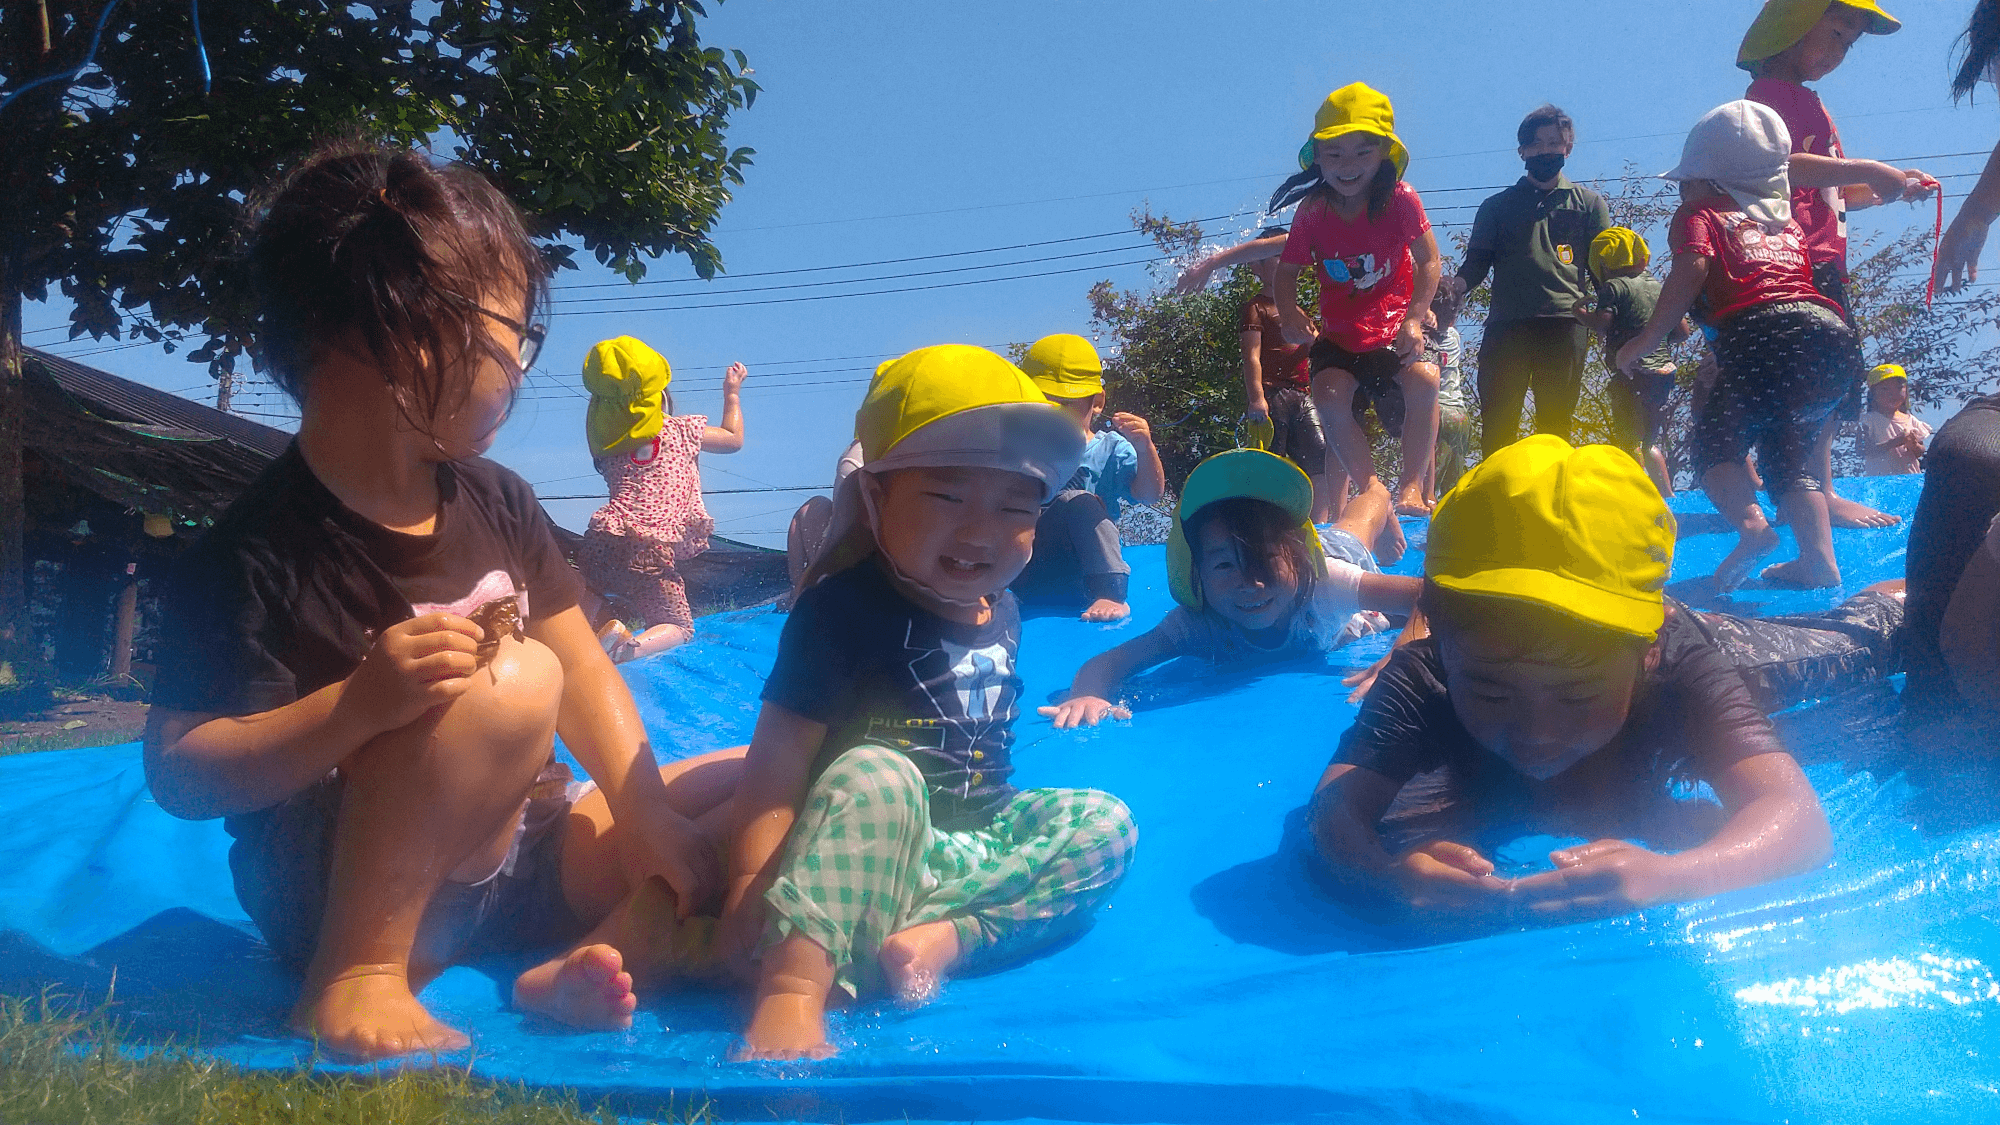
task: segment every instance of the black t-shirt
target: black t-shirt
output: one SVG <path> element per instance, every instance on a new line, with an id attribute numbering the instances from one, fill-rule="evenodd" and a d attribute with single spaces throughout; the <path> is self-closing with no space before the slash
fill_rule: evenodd
<path id="1" fill-rule="evenodd" d="M 484 458 L 438 466 L 440 505 L 434 533 L 420 536 L 391 531 L 350 511 L 313 475 L 295 444 L 279 457 L 178 562 L 166 597 L 165 648 L 177 658 L 162 665 L 151 698 L 156 707 L 219 715 L 259 714 L 281 707 L 351 675 L 382 630 L 419 613 L 445 609 L 461 614 L 518 591 L 523 625 L 577 605 L 582 582 L 563 559 L 529 484 Z"/>
<path id="2" fill-rule="evenodd" d="M 1785 749 L 1729 657 L 1700 631 L 1689 610 L 1670 600 L 1667 619 L 1655 644 L 1657 659 L 1636 685 L 1627 723 L 1613 741 L 1547 782 L 1530 779 L 1478 744 L 1462 725 L 1449 698 L 1436 638 L 1427 638 L 1400 648 L 1375 682 L 1353 725 L 1342 735 L 1334 762 L 1367 768 L 1403 786 L 1418 775 L 1446 767 L 1464 792 L 1508 796 L 1529 804 L 1564 803 L 1572 799 L 1611 806 L 1628 797 L 1636 808 L 1665 791 L 1671 781 L 1709 779 L 1739 760 Z"/>
<path id="3" fill-rule="evenodd" d="M 920 768 L 929 789 L 932 824 L 946 832 L 982 827 L 1014 796 L 1010 748 L 1023 684 L 1015 669 L 1021 625 L 1013 594 L 1002 592 L 986 625 L 975 626 L 944 619 L 908 602 L 872 559 L 824 579 L 800 595 L 782 632 L 778 656 L 761 698 L 829 728 L 811 771 L 815 779 L 838 755 L 864 742 L 901 749 Z"/>

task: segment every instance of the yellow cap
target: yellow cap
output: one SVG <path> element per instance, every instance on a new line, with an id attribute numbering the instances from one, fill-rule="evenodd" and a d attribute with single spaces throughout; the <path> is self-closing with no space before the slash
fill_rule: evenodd
<path id="1" fill-rule="evenodd" d="M 1873 368 L 1868 375 L 1866 380 L 1867 386 L 1871 387 L 1890 379 L 1907 379 L 1907 373 L 1902 366 L 1894 364 L 1882 364 Z"/>
<path id="2" fill-rule="evenodd" d="M 1301 525 L 1310 543 L 1319 544 L 1317 532 L 1311 521 L 1312 483 L 1302 470 L 1287 459 L 1259 449 L 1236 449 L 1213 455 L 1196 466 L 1184 483 L 1171 523 L 1166 552 L 1170 593 L 1178 603 L 1197 611 L 1203 608 L 1202 590 L 1184 523 L 1206 506 L 1226 499 L 1251 498 L 1274 504 Z M 1314 550 L 1313 555 L 1324 578 L 1324 551 Z"/>
<path id="3" fill-rule="evenodd" d="M 1611 227 L 1600 232 L 1592 241 L 1589 248 L 1589 263 L 1593 276 L 1602 281 L 1609 272 L 1637 267 L 1643 269 L 1650 261 L 1650 252 L 1647 243 L 1637 232 L 1625 227 Z"/>
<path id="4" fill-rule="evenodd" d="M 1394 111 L 1390 99 L 1363 83 L 1357 82 L 1331 92 L 1315 114 L 1313 132 L 1299 153 L 1300 169 L 1310 168 L 1314 162 L 1314 143 L 1353 133 L 1365 133 L 1385 139 L 1388 143 L 1387 157 L 1400 179 L 1409 164 L 1409 153 L 1394 131 Z"/>
<path id="5" fill-rule="evenodd" d="M 1502 449 L 1469 470 L 1435 508 L 1426 549 L 1426 577 L 1448 590 L 1536 603 L 1605 629 L 1648 638 L 1657 633 L 1664 620 L 1663 595 L 1675 544 L 1675 519 L 1637 461 L 1624 451 L 1603 444 L 1574 448 L 1555 435 L 1536 435 Z"/>
<path id="6" fill-rule="evenodd" d="M 671 368 L 664 357 L 645 343 L 628 335 L 594 344 L 584 363 L 583 382 L 591 397 L 586 416 L 586 431 L 591 456 L 601 457 L 628 452 L 653 439 L 661 430 L 664 417 L 662 395 L 671 380 Z"/>
<path id="7" fill-rule="evenodd" d="M 1084 337 L 1072 334 L 1053 334 L 1036 341 L 1028 350 L 1020 368 L 1049 398 L 1072 399 L 1092 397 L 1104 390 L 1102 361 L 1093 345 Z"/>
<path id="8" fill-rule="evenodd" d="M 1799 42 L 1836 2 L 1866 13 L 1872 17 L 1868 33 L 1882 35 L 1893 33 L 1901 27 L 1900 22 L 1881 8 L 1874 0 L 1767 0 L 1740 44 L 1737 67 L 1755 73 L 1758 64 L 1779 54 Z"/>

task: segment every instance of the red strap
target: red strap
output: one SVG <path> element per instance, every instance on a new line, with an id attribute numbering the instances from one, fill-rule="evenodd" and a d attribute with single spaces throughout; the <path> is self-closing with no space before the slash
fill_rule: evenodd
<path id="1" fill-rule="evenodd" d="M 1936 271 L 1942 236 L 1944 213 L 1944 195 L 1941 183 L 1933 181 L 1936 186 L 1936 217 L 1934 229 L 1932 268 L 1931 275 L 1927 283 L 1926 305 L 1927 311 L 1931 308 L 1936 289 Z"/>

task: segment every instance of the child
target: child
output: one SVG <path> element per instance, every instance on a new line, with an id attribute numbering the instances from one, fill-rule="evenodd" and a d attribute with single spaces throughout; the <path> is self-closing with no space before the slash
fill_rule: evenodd
<path id="1" fill-rule="evenodd" d="M 752 1058 L 826 1057 L 823 1009 L 834 988 L 850 996 L 881 986 L 911 1001 L 925 999 L 950 972 L 1009 961 L 1075 932 L 1121 881 L 1137 837 L 1128 810 L 1114 796 L 1090 790 L 1012 788 L 1010 751 L 1021 686 L 1016 666 L 1020 619 L 1007 585 L 1029 559 L 1040 509 L 1073 474 L 1084 446 L 1080 431 L 1018 368 L 982 348 L 945 345 L 920 349 L 879 367 L 855 422 L 866 463 L 840 485 L 830 537 L 787 621 L 735 802 L 729 893 L 719 932 L 731 958 L 759 957 L 756 998 L 742 1054 Z"/>
<path id="2" fill-rule="evenodd" d="M 1450 490 L 1463 472 L 1465 459 L 1471 451 L 1472 427 L 1469 405 L 1466 399 L 1462 361 L 1463 344 L 1455 322 L 1460 310 L 1459 296 L 1454 286 L 1440 285 L 1430 305 L 1435 324 L 1426 328 L 1424 357 L 1439 373 L 1439 420 L 1437 448 L 1432 470 L 1425 492 L 1425 500 L 1434 503 L 1437 497 Z"/>
<path id="3" fill-rule="evenodd" d="M 1650 320 L 1616 355 L 1615 368 L 1636 375 L 1646 356 L 1664 343 L 1699 296 L 1708 300 L 1707 320 L 1717 328 L 1718 380 L 1695 423 L 1693 468 L 1715 507 L 1738 531 L 1739 541 L 1715 573 L 1719 590 L 1733 590 L 1780 541 L 1757 501 L 1745 454 L 1756 448 L 1759 473 L 1797 539 L 1798 558 L 1764 569 L 1764 579 L 1805 587 L 1838 585 L 1825 490 L 1813 452 L 1820 429 L 1846 398 L 1850 375 L 1861 364 L 1858 340 L 1834 303 L 1813 287 L 1798 225 L 1791 218 L 1786 168 L 1791 142 L 1776 112 L 1757 102 L 1735 101 L 1708 112 L 1690 131 L 1679 166 L 1661 176 L 1681 182 L 1682 205 L 1669 223 L 1673 266 Z"/>
<path id="4" fill-rule="evenodd" d="M 1281 256 L 1276 278 L 1277 300 L 1287 337 L 1297 344 L 1312 339 L 1312 325 L 1297 303 L 1298 274 L 1308 264 L 1320 271 L 1320 335 L 1311 345 L 1312 395 L 1329 440 L 1328 474 L 1343 466 L 1359 494 L 1368 492 L 1377 480 L 1365 431 L 1352 418 L 1351 405 L 1357 389 L 1379 401 L 1392 386 L 1400 385 L 1405 408 L 1402 435 L 1403 473 L 1394 498 L 1397 513 L 1428 514 L 1424 493 L 1438 428 L 1436 372 L 1422 364 L 1423 321 L 1441 275 L 1441 259 L 1420 199 L 1401 178 L 1410 156 L 1394 132 L 1393 108 L 1387 98 L 1360 82 L 1332 92 L 1315 115 L 1314 130 L 1300 154 L 1301 174 L 1286 183 L 1272 201 L 1275 210 L 1287 193 L 1306 188 Z"/>
<path id="5" fill-rule="evenodd" d="M 1239 449 L 1213 455 L 1196 467 L 1183 487 L 1167 546 L 1168 585 L 1179 605 L 1152 630 L 1091 659 L 1078 671 L 1066 702 L 1039 710 L 1059 729 L 1093 725 L 1110 715 L 1126 719 L 1130 713 L 1109 700 L 1119 684 L 1132 673 L 1175 657 L 1194 656 L 1219 665 L 1280 660 L 1326 651 L 1389 626 L 1384 613 L 1408 616 L 1421 584 L 1417 578 L 1383 575 L 1367 546 L 1393 518 L 1386 491 L 1379 485 L 1353 500 L 1337 526 L 1318 534 L 1308 520 L 1312 498 L 1310 483 L 1295 465 L 1266 451 Z"/>
<path id="6" fill-rule="evenodd" d="M 1867 378 L 1869 409 L 1862 417 L 1864 473 L 1871 476 L 1901 475 L 1921 472 L 1925 447 L 1932 433 L 1930 426 L 1906 412 L 1909 399 L 1906 373 L 1900 365 L 1884 364 L 1872 369 Z"/>
<path id="7" fill-rule="evenodd" d="M 1277 265 L 1274 255 L 1254 258 L 1248 264 L 1260 282 L 1260 291 L 1242 307 L 1239 336 L 1246 401 L 1246 424 L 1248 431 L 1265 439 L 1264 447 L 1297 465 L 1309 478 L 1313 486 L 1312 523 L 1323 524 L 1336 520 L 1345 504 L 1348 481 L 1344 471 L 1335 482 L 1329 480 L 1326 441 L 1310 395 L 1309 345 L 1286 342 L 1274 293 Z M 1260 233 L 1259 241 L 1289 235 L 1288 227 L 1271 227 Z"/>
<path id="8" fill-rule="evenodd" d="M 1675 541 L 1674 519 L 1636 461 L 1607 445 L 1574 449 L 1557 437 L 1541 434 L 1487 457 L 1441 500 L 1430 531 L 1422 607 L 1433 634 L 1395 651 L 1319 783 L 1309 818 L 1317 850 L 1337 882 L 1427 911 L 1521 912 L 1550 919 L 1612 913 L 1754 885 L 1817 866 L 1831 853 L 1831 832 L 1815 793 L 1764 714 L 1832 687 L 1892 671 L 1902 602 L 1888 590 L 1871 591 L 1826 615 L 1777 623 L 1695 614 L 1662 598 Z M 1500 878 L 1491 859 L 1458 840 L 1435 839 L 1391 851 L 1377 830 L 1393 804 L 1415 805 L 1419 787 L 1398 795 L 1416 776 L 1439 770 L 1449 810 L 1497 827 L 1528 822 L 1545 832 L 1590 837 L 1594 842 L 1550 854 L 1556 870 L 1517 879 Z M 1685 837 L 1689 808 L 1670 794 L 1674 782 L 1707 782 L 1721 803 L 1719 825 L 1675 855 L 1625 842 L 1632 835 Z"/>
<path id="9" fill-rule="evenodd" d="M 657 769 L 633 700 L 576 603 L 581 592 L 527 483 L 478 455 L 490 446 L 542 338 L 543 260 L 518 211 L 476 172 L 358 141 L 324 146 L 257 202 L 249 256 L 263 352 L 275 379 L 301 406 L 299 436 L 185 557 L 169 600 L 172 661 L 161 667 L 144 746 L 148 781 L 158 804 L 179 817 L 226 817 L 237 895 L 274 952 L 305 976 L 289 1025 L 338 1057 L 363 1060 L 464 1048 L 467 1038 L 429 1015 L 413 992 L 450 964 L 480 954 L 569 952 L 524 973 L 515 984 L 516 1005 L 581 1027 L 629 1027 L 642 931 L 666 928 L 716 890 L 715 858 L 690 820 L 722 803 L 738 765 L 722 760 Z M 551 747 L 556 729 L 596 786 L 574 797 Z"/>
<path id="10" fill-rule="evenodd" d="M 1626 227 L 1611 227 L 1597 235 L 1589 246 L 1590 272 L 1597 285 L 1597 307 L 1591 310 L 1576 309 L 1576 319 L 1601 336 L 1606 363 L 1614 369 L 1607 388 L 1618 446 L 1632 452 L 1640 460 L 1663 497 L 1672 498 L 1674 493 L 1661 442 L 1677 368 L 1666 345 L 1644 356 L 1634 372 L 1619 371 L 1613 362 L 1620 348 L 1640 332 L 1650 320 L 1659 299 L 1661 284 L 1646 272 L 1651 251 L 1641 236 Z M 1684 317 L 1669 333 L 1668 342 L 1675 345 L 1692 333 L 1692 324 Z"/>
<path id="11" fill-rule="evenodd" d="M 699 453 L 736 453 L 743 446 L 743 421 L 738 393 L 748 370 L 733 363 L 723 376 L 723 426 L 710 427 L 704 415 L 674 415 L 670 391 L 671 369 L 663 356 L 636 338 L 623 336 L 595 344 L 584 362 L 583 381 L 591 396 L 585 427 L 594 464 L 607 483 L 611 498 L 591 516 L 578 557 L 579 566 L 592 588 L 615 596 L 645 619 L 646 628 L 635 637 L 616 617 L 604 625 L 599 637 L 615 661 L 622 662 L 667 650 L 692 639 L 693 615 L 677 564 L 706 551 L 714 523 L 703 507 L 698 462 Z"/>
<path id="12" fill-rule="evenodd" d="M 1843 62 L 1850 48 L 1864 34 L 1887 35 L 1901 26 L 1873 0 L 1767 0 L 1742 41 L 1736 65 L 1755 76 L 1744 97 L 1774 108 L 1785 123 L 1793 148 L 1788 170 L 1794 215 L 1802 230 L 1816 289 L 1840 308 L 1852 327 L 1852 311 L 1847 280 L 1847 211 L 1886 203 L 1927 199 L 1938 187 L 1937 181 L 1918 169 L 1899 169 L 1881 162 L 1846 158 L 1838 131 L 1820 98 L 1805 85 L 1825 77 Z M 1815 450 L 1831 521 L 1839 527 L 1884 527 L 1900 521 L 1897 516 L 1839 497 L 1832 488 L 1831 446 L 1840 422 L 1854 413 L 1851 405 L 1830 417 Z M 1856 402 L 1862 393 L 1859 368 L 1842 383 Z"/>
<path id="13" fill-rule="evenodd" d="M 1122 411 L 1100 422 L 1105 400 L 1102 363 L 1091 342 L 1077 335 L 1056 333 L 1031 345 L 1021 367 L 1049 400 L 1069 415 L 1086 440 L 1079 468 L 1047 504 L 1037 525 L 1035 554 L 1013 585 L 1023 600 L 1075 603 L 1080 586 L 1086 604 L 1079 618 L 1093 622 L 1119 621 L 1130 615 L 1127 595 L 1130 567 L 1124 562 L 1117 521 L 1127 503 L 1153 504 L 1164 496 L 1165 472 L 1145 418 Z"/>

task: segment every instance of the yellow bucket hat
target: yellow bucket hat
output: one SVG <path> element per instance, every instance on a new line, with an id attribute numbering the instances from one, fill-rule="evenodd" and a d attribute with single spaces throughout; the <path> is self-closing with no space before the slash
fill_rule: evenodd
<path id="1" fill-rule="evenodd" d="M 1075 334 L 1053 334 L 1037 341 L 1028 349 L 1020 368 L 1044 394 L 1051 398 L 1074 399 L 1091 397 L 1104 391 L 1103 366 L 1097 351 L 1088 339 Z"/>
<path id="2" fill-rule="evenodd" d="M 1451 591 L 1532 602 L 1611 631 L 1651 638 L 1664 623 L 1663 593 L 1675 547 L 1675 519 L 1637 461 L 1623 451 L 1603 444 L 1574 448 L 1555 435 L 1536 435 L 1502 449 L 1470 470 L 1435 507 L 1426 550 L 1426 578 Z"/>
<path id="3" fill-rule="evenodd" d="M 1226 499 L 1251 498 L 1274 504 L 1299 523 L 1313 544 L 1321 542 L 1311 521 L 1312 483 L 1303 471 L 1287 459 L 1259 449 L 1236 449 L 1213 455 L 1197 465 L 1186 480 L 1173 516 L 1166 549 L 1169 590 L 1177 602 L 1193 611 L 1203 610 L 1203 597 L 1191 546 L 1184 529 L 1185 522 L 1206 506 Z M 1324 551 L 1316 549 L 1313 553 L 1324 579 Z"/>
<path id="4" fill-rule="evenodd" d="M 629 452 L 655 437 L 661 431 L 664 417 L 662 395 L 671 380 L 671 367 L 662 355 L 635 337 L 622 336 L 594 344 L 586 358 L 582 379 L 591 396 L 585 420 L 589 449 L 594 458 Z"/>
<path id="5" fill-rule="evenodd" d="M 906 468 L 972 467 L 1000 469 L 1028 476 L 1039 483 L 1044 504 L 1073 476 L 1083 455 L 1084 437 L 1077 425 L 1016 366 L 991 351 L 971 345 L 947 344 L 921 348 L 878 366 L 855 419 L 855 435 L 862 448 L 863 465 L 837 483 L 826 549 L 805 575 L 801 589 L 855 564 L 874 550 L 874 536 L 862 495 L 862 477 Z"/>
<path id="6" fill-rule="evenodd" d="M 1643 268 L 1650 262 L 1650 252 L 1647 243 L 1637 232 L 1625 227 L 1610 227 L 1596 235 L 1589 246 L 1589 263 L 1593 276 L 1602 281 L 1610 271 L 1636 267 Z"/>
<path id="7" fill-rule="evenodd" d="M 1866 379 L 1867 386 L 1872 387 L 1890 379 L 1907 379 L 1907 372 L 1902 366 L 1895 364 L 1881 364 L 1871 370 Z"/>
<path id="8" fill-rule="evenodd" d="M 1893 33 L 1901 27 L 1900 22 L 1881 8 L 1874 0 L 1767 0 L 1745 35 L 1739 49 L 1737 67 L 1755 73 L 1758 64 L 1784 51 L 1799 42 L 1836 2 L 1869 14 L 1872 18 L 1868 33 L 1882 35 Z"/>
<path id="9" fill-rule="evenodd" d="M 1394 110 L 1389 98 L 1363 83 L 1357 81 L 1330 93 L 1315 114 L 1313 132 L 1298 154 L 1301 170 L 1314 166 L 1314 143 L 1358 132 L 1384 138 L 1388 143 L 1388 158 L 1400 179 L 1409 164 L 1409 152 L 1394 132 Z"/>

